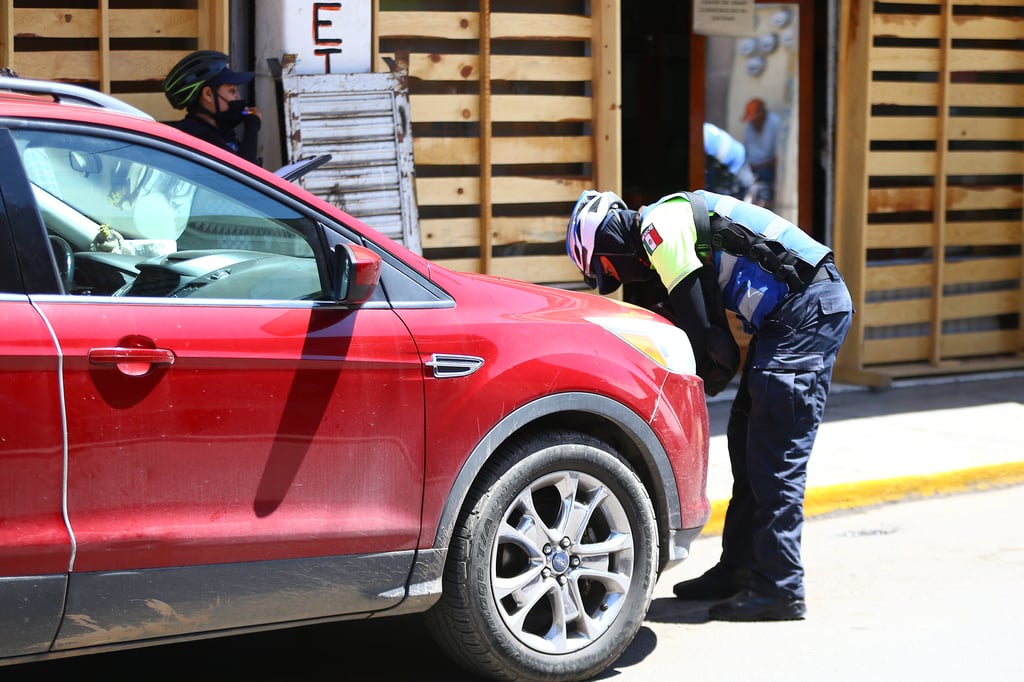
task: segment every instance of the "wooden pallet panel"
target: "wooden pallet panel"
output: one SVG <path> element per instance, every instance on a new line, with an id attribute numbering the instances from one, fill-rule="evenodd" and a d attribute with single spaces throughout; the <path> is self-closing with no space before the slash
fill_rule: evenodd
<path id="1" fill-rule="evenodd" d="M 968 222 L 946 222 L 946 240 L 948 245 L 955 246 L 989 246 L 1021 244 L 1024 239 L 1024 231 L 1022 231 L 1020 222 L 1012 221 L 994 221 L 982 223 L 972 221 Z"/>
<path id="2" fill-rule="evenodd" d="M 1022 243 L 1022 232 L 1020 223 L 1011 221 L 980 223 L 972 221 L 963 223 L 947 222 L 945 239 L 947 246 L 975 247 L 980 246 L 997 246 L 1018 244 Z M 866 246 L 871 249 L 920 248 L 930 247 L 933 241 L 936 227 L 933 222 L 925 223 L 909 223 L 868 225 L 866 231 Z"/>
<path id="3" fill-rule="evenodd" d="M 576 197 L 588 187 L 588 182 L 580 179 L 524 177 L 496 177 L 491 184 L 494 202 L 500 204 L 516 204 L 528 199 L 530 203 L 547 203 L 563 201 L 566 196 Z M 445 178 L 419 178 L 416 184 L 418 199 L 421 205 L 439 205 L 448 206 L 477 205 L 480 201 L 480 182 L 478 177 L 447 177 Z M 564 241 L 564 230 L 561 237 Z"/>
<path id="4" fill-rule="evenodd" d="M 1002 258 L 979 258 L 965 259 L 948 263 L 944 268 L 943 283 L 948 284 L 961 284 L 994 281 L 1020 280 L 1022 276 L 1022 259 L 1018 257 L 1004 257 Z"/>
<path id="5" fill-rule="evenodd" d="M 451 11 L 421 12 L 382 11 L 377 14 L 378 36 L 395 38 L 477 39 L 480 34 L 479 13 Z M 536 39 L 589 41 L 593 35 L 593 27 L 590 17 L 549 13 L 541 14 L 523 14 L 494 12 L 491 16 L 491 37 L 495 39 Z"/>
<path id="6" fill-rule="evenodd" d="M 15 69 L 21 76 L 48 80 L 81 81 L 97 82 L 102 78 L 101 55 L 94 51 L 20 52 L 15 60 Z M 162 81 L 168 71 L 188 52 L 159 50 L 122 50 L 113 52 L 109 70 L 109 80 L 114 81 Z"/>
<path id="7" fill-rule="evenodd" d="M 918 336 L 914 337 L 890 338 L 864 341 L 863 347 L 863 357 L 865 365 L 880 365 L 904 362 L 925 361 L 929 358 L 930 342 L 928 336 Z"/>
<path id="8" fill-rule="evenodd" d="M 993 140 L 1020 141 L 1024 140 L 1024 119 L 1007 118 L 951 116 L 946 122 L 950 140 L 963 141 L 982 141 Z M 880 116 L 869 118 L 869 135 L 872 140 L 885 142 L 935 140 L 939 130 L 937 117 L 909 116 Z"/>
<path id="9" fill-rule="evenodd" d="M 586 81 L 590 79 L 593 69 L 592 60 L 588 57 L 566 57 L 535 55 L 522 57 L 515 55 L 496 55 L 491 58 L 491 75 L 493 80 L 550 81 Z M 410 70 L 418 74 L 418 78 L 435 81 L 458 81 L 479 77 L 480 61 L 478 55 L 448 54 L 419 54 L 410 56 Z M 377 70 L 383 71 L 390 67 L 381 55 L 377 63 Z"/>
<path id="10" fill-rule="evenodd" d="M 590 163 L 593 158 L 592 140 L 586 136 L 522 136 L 510 138 L 496 138 L 492 140 L 492 160 L 495 164 L 504 165 L 549 163 L 567 164 L 572 163 Z M 414 153 L 418 162 L 425 165 L 471 165 L 479 161 L 479 138 L 436 138 L 414 139 Z"/>
<path id="11" fill-rule="evenodd" d="M 520 218 L 512 217 L 497 217 L 491 219 L 492 242 L 497 245 L 505 245 L 521 243 L 547 243 L 556 242 L 564 238 L 566 227 L 566 219 L 561 216 L 550 216 L 541 218 L 529 217 Z M 435 249 L 474 246 L 478 244 L 481 225 L 480 218 L 456 218 L 420 221 L 421 230 L 424 248 Z"/>
<path id="12" fill-rule="evenodd" d="M 864 316 L 865 324 L 872 327 L 881 327 L 930 322 L 932 313 L 929 299 L 907 299 L 909 300 L 887 301 L 867 304 L 860 313 Z"/>
<path id="13" fill-rule="evenodd" d="M 602 11 L 618 20 L 618 3 L 592 3 L 586 14 L 573 14 L 583 5 L 565 2 L 524 2 L 518 10 L 482 14 L 466 10 L 464 3 L 437 1 L 430 11 L 405 11 L 382 2 L 375 17 L 375 68 L 382 69 L 395 52 L 408 50 L 411 111 L 417 172 L 416 189 L 424 254 L 447 267 L 554 284 L 579 282 L 580 277 L 564 254 L 565 223 L 573 203 L 583 189 L 597 186 L 598 168 L 607 165 L 598 157 L 595 137 L 607 124 L 597 116 L 602 94 L 611 91 L 599 66 L 608 41 L 596 42 L 608 25 L 600 19 Z M 608 134 L 609 145 L 615 145 L 615 135 Z"/>
<path id="14" fill-rule="evenodd" d="M 195 10 L 166 8 L 146 9 L 108 9 L 106 33 L 112 38 L 196 38 L 199 34 L 199 16 Z M 86 38 L 99 36 L 102 29 L 101 22 L 104 18 L 100 11 L 92 9 L 70 8 L 36 9 L 15 7 L 13 13 L 16 34 L 52 38 Z"/>
<path id="15" fill-rule="evenodd" d="M 110 7 L 108 3 L 94 3 L 98 7 L 90 8 L 55 3 L 50 8 L 18 7 L 10 0 L 6 0 L 3 12 L 10 22 L 7 39 L 1 46 L 3 63 L 28 78 L 74 82 L 112 94 L 161 120 L 179 119 L 182 114 L 171 107 L 160 89 L 163 79 L 176 62 L 195 48 L 227 51 L 229 4 L 210 0 L 171 0 L 149 2 L 145 8 Z M 96 49 L 83 49 L 82 44 L 95 41 Z"/>
<path id="16" fill-rule="evenodd" d="M 869 378 L 873 369 L 887 376 L 989 365 L 1010 355 L 1024 361 L 1024 306 L 1020 251 L 1024 236 L 1024 151 L 1024 85 L 1008 75 L 1024 68 L 1020 17 L 999 7 L 1020 7 L 1015 1 L 916 0 L 910 3 L 844 3 L 840 73 L 842 139 L 853 142 L 838 149 L 837 168 L 851 171 L 836 198 L 841 266 L 855 284 L 859 311 L 839 374 Z"/>
<path id="17" fill-rule="evenodd" d="M 944 297 L 942 301 L 942 313 L 943 319 L 963 319 L 1015 314 L 1019 309 L 1021 303 L 1019 290 L 1005 290 L 988 293 L 970 294 L 948 296 Z"/>
<path id="18" fill-rule="evenodd" d="M 976 358 L 988 356 L 999 356 L 1017 353 L 1019 348 L 1019 339 L 1015 330 L 1003 330 L 990 332 L 951 334 L 942 336 L 941 343 L 943 358 Z"/>
<path id="19" fill-rule="evenodd" d="M 510 256 L 494 259 L 489 275 L 530 282 L 546 282 L 552 277 L 551 281 L 567 283 L 579 281 L 579 272 L 564 255 L 547 255 L 543 256 Z M 482 264 L 479 258 L 453 258 L 445 260 L 444 265 L 455 270 L 465 272 L 481 272 Z"/>

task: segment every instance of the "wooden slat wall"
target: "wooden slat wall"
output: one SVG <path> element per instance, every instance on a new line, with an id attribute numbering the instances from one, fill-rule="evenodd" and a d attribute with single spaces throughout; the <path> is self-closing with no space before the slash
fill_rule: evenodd
<path id="1" fill-rule="evenodd" d="M 601 74 L 597 67 L 601 59 L 609 59 L 608 50 L 594 49 L 599 31 L 609 29 L 597 19 L 602 13 L 612 17 L 611 30 L 618 31 L 618 2 L 585 2 L 581 0 L 465 1 L 436 0 L 427 4 L 431 11 L 407 11 L 408 2 L 378 0 L 374 13 L 375 70 L 387 70 L 386 60 L 399 52 L 409 52 L 410 96 L 422 247 L 425 255 L 446 266 L 462 271 L 483 272 L 549 284 L 580 283 L 580 276 L 564 253 L 564 234 L 569 211 L 581 191 L 602 182 L 617 190 L 620 179 L 617 107 L 611 106 L 618 96 L 617 68 Z M 595 139 L 602 133 L 613 153 L 596 164 Z M 613 116 L 595 117 L 602 105 L 616 110 Z"/>
<path id="2" fill-rule="evenodd" d="M 5 31 L 0 51 L 3 63 L 23 77 L 79 83 L 112 94 L 161 120 L 179 119 L 181 114 L 170 107 L 160 88 L 167 71 L 183 56 L 194 49 L 215 49 L 227 52 L 229 3 L 214 0 L 133 2 L 130 8 L 119 8 L 117 2 L 98 0 L 94 8 L 66 7 L 41 8 L 23 7 L 13 0 L 2 0 L 0 19 L 4 20 Z"/>
<path id="3" fill-rule="evenodd" d="M 839 262 L 858 299 L 854 327 L 840 358 L 839 372 L 871 381 L 872 372 L 883 378 L 936 372 L 1023 361 L 1024 349 L 1021 245 L 1024 241 L 1024 57 L 1024 13 L 1018 0 L 913 0 L 909 2 L 874 3 L 847 1 L 843 3 L 837 155 L 836 231 Z"/>

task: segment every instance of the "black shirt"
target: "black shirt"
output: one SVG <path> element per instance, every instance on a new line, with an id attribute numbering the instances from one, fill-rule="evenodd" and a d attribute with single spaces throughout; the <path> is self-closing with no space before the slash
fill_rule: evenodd
<path id="1" fill-rule="evenodd" d="M 257 133 L 260 128 L 260 118 L 254 115 L 246 116 L 243 122 L 243 135 L 240 140 L 236 133 L 236 129 L 223 129 L 211 123 L 203 117 L 191 111 L 180 121 L 170 124 L 174 127 L 184 132 L 222 148 L 227 149 L 254 163 L 261 164 L 256 155 L 257 147 Z"/>

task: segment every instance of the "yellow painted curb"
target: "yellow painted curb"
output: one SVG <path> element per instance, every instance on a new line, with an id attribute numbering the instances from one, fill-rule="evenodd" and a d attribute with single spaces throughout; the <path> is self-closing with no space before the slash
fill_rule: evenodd
<path id="1" fill-rule="evenodd" d="M 908 499 L 919 499 L 938 495 L 959 493 L 1024 483 L 1024 462 L 1012 462 L 932 474 L 863 481 L 812 488 L 807 491 L 805 498 L 805 518 L 819 516 L 838 511 L 855 509 Z M 728 500 L 717 500 L 711 502 L 711 516 L 701 535 L 721 535 Z"/>

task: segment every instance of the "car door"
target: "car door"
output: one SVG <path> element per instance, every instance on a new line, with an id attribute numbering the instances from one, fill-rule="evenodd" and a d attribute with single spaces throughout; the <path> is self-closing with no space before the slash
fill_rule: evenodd
<path id="1" fill-rule="evenodd" d="M 0 183 L 5 201 L 0 202 L 0 318 L 4 339 L 0 353 L 0 385 L 3 391 L 0 406 L 0 634 L 0 657 L 47 651 L 60 623 L 72 547 L 71 540 L 63 515 L 64 430 L 62 425 L 59 374 L 60 359 L 50 330 L 27 298 L 15 255 L 18 250 L 11 233 L 5 199 L 16 194 L 17 188 L 8 186 L 6 168 L 0 166 Z M 10 136 L 0 131 L 0 157 L 9 158 L 14 148 Z"/>
<path id="2" fill-rule="evenodd" d="M 33 293 L 32 301 L 52 328 L 62 353 L 68 440 L 67 511 L 77 544 L 68 609 L 79 617 L 65 623 L 59 647 L 107 642 L 126 621 L 144 636 L 189 631 L 199 617 L 209 629 L 385 608 L 400 599 L 419 531 L 423 475 L 423 371 L 411 336 L 384 300 L 353 308 L 326 302 L 322 285 L 328 278 L 324 228 L 306 207 L 241 175 L 169 146 L 81 130 L 14 132 L 46 228 L 71 243 L 76 271 L 61 294 Z M 376 572 L 364 569 L 376 557 Z"/>

